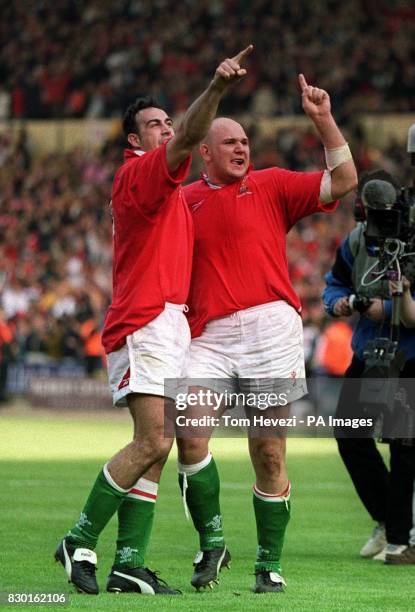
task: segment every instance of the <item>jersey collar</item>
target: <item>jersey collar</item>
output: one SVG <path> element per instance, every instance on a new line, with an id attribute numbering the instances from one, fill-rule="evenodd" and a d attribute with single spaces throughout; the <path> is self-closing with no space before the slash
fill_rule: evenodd
<path id="1" fill-rule="evenodd" d="M 204 182 L 209 188 L 214 189 L 220 189 L 226 185 L 218 185 L 210 181 L 207 174 L 205 172 L 201 172 L 201 177 Z M 249 174 L 252 170 L 253 169 L 253 165 L 251 163 L 248 167 L 247 173 L 241 179 L 229 184 L 241 183 L 245 184 Z"/>
<path id="2" fill-rule="evenodd" d="M 124 152 L 124 158 L 125 160 L 131 158 L 135 156 L 141 156 L 145 154 L 145 151 L 144 151 L 137 149 L 125 149 Z"/>

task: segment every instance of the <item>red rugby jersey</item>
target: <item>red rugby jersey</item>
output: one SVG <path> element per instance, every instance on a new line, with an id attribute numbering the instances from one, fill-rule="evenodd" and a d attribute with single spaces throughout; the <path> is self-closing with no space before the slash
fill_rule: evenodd
<path id="1" fill-rule="evenodd" d="M 113 298 L 105 319 L 102 342 L 107 353 L 119 349 L 125 342 L 125 337 L 145 325 L 161 313 L 166 302 L 181 304 L 186 302 L 190 281 L 193 240 L 193 227 L 191 215 L 183 197 L 181 184 L 188 172 L 191 160 L 190 155 L 172 176 L 167 168 L 165 144 L 153 150 L 140 155 L 131 150 L 125 150 L 125 162 L 116 173 L 112 191 L 112 209 L 114 228 L 113 279 Z"/>
<path id="2" fill-rule="evenodd" d="M 225 316 L 243 309 L 282 299 L 301 311 L 300 301 L 289 279 L 286 251 L 286 234 L 299 219 L 315 212 L 332 212 L 339 202 L 324 204 L 319 201 L 322 172 L 294 172 L 278 168 L 270 168 L 265 170 L 251 171 L 241 180 L 220 188 L 212 188 L 203 179 L 183 187 L 186 200 L 193 214 L 195 237 L 192 277 L 188 301 L 189 309 L 189 322 L 193 337 L 200 336 L 207 322 L 215 318 Z"/>

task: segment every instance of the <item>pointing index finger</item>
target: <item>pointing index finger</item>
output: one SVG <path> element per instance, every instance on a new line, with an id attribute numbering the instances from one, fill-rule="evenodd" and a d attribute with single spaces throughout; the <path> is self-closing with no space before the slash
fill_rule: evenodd
<path id="1" fill-rule="evenodd" d="M 302 91 L 303 93 L 308 86 L 308 85 L 305 78 L 303 74 L 299 74 L 298 77 L 300 87 Z"/>
<path id="2" fill-rule="evenodd" d="M 253 45 L 251 44 L 241 51 L 235 56 L 232 59 L 237 62 L 239 63 L 243 60 L 251 53 L 253 49 Z"/>

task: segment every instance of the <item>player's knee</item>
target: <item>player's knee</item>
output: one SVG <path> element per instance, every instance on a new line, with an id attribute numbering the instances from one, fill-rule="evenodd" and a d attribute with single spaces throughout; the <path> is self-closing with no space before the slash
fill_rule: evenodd
<path id="1" fill-rule="evenodd" d="M 146 462 L 153 464 L 157 462 L 165 462 L 167 459 L 172 446 L 173 440 L 164 436 L 164 431 L 159 431 L 157 430 L 145 436 L 137 436 L 134 441 L 134 444 L 136 448 L 136 454 L 142 456 Z"/>
<path id="2" fill-rule="evenodd" d="M 206 457 L 209 451 L 208 446 L 208 439 L 194 439 L 190 438 L 188 439 L 177 439 L 178 455 L 179 462 L 186 465 L 192 465 L 201 461 Z"/>
<path id="3" fill-rule="evenodd" d="M 165 439 L 163 441 L 159 442 L 159 443 L 153 455 L 153 460 L 154 458 L 156 462 L 165 464 L 164 463 L 166 462 L 172 446 L 172 442 Z"/>
<path id="4" fill-rule="evenodd" d="M 173 441 L 172 439 L 163 437 L 158 437 L 153 439 L 152 443 L 153 449 L 153 458 L 158 462 L 165 462 L 167 459 L 171 449 Z"/>
<path id="5" fill-rule="evenodd" d="M 275 445 L 265 443 L 257 447 L 255 453 L 257 462 L 259 462 L 263 471 L 273 475 L 280 473 L 285 465 L 285 456 L 283 450 Z"/>

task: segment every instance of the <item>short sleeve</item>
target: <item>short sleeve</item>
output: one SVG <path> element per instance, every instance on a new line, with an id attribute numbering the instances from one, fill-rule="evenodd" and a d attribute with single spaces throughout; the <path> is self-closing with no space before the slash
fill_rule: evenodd
<path id="1" fill-rule="evenodd" d="M 319 200 L 321 181 L 323 175 L 323 171 L 315 172 L 296 172 L 278 168 L 275 168 L 274 178 L 285 209 L 287 224 L 287 231 L 300 219 L 316 212 L 332 212 L 338 207 L 338 201 L 334 201 L 326 204 Z"/>
<path id="2" fill-rule="evenodd" d="M 186 158 L 174 173 L 171 174 L 167 166 L 166 153 L 166 144 L 163 145 L 138 157 L 128 162 L 130 166 L 128 169 L 128 189 L 135 203 L 147 214 L 152 214 L 156 212 L 176 189 L 185 179 L 190 169 L 191 159 L 190 155 Z"/>

